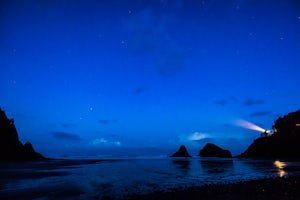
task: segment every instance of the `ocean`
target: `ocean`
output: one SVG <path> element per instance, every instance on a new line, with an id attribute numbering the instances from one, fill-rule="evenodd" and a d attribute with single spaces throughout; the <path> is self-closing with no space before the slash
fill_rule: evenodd
<path id="1" fill-rule="evenodd" d="M 197 157 L 187 158 L 170 158 L 166 156 L 160 156 L 156 157 L 105 157 L 89 159 L 78 158 L 74 159 L 62 159 L 34 162 L 28 162 L 0 163 L 0 199 L 100 199 L 105 197 L 120 198 L 132 194 L 144 194 L 162 190 L 164 191 L 171 190 L 175 188 L 180 189 L 191 186 L 199 186 L 207 184 L 222 183 L 227 183 L 253 179 L 259 179 L 267 177 L 273 177 L 295 175 L 299 175 L 300 169 L 300 162 L 230 158 L 231 159 L 211 158 L 201 158 Z"/>

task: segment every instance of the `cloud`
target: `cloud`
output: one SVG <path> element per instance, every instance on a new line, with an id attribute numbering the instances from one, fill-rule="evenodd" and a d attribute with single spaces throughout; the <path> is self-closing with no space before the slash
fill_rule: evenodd
<path id="1" fill-rule="evenodd" d="M 99 138 L 95 139 L 92 141 L 93 146 L 94 145 L 103 144 L 108 142 L 109 141 L 103 138 L 97 139 Z"/>
<path id="2" fill-rule="evenodd" d="M 238 98 L 234 96 L 230 96 L 229 99 L 232 103 L 238 103 L 239 102 Z"/>
<path id="3" fill-rule="evenodd" d="M 148 88 L 140 87 L 139 87 L 137 88 L 133 91 L 133 95 L 136 95 L 137 96 L 150 90 Z"/>
<path id="4" fill-rule="evenodd" d="M 228 104 L 228 101 L 224 99 L 218 99 L 220 100 L 215 100 L 214 103 L 220 105 L 224 106 Z"/>
<path id="5" fill-rule="evenodd" d="M 117 140 L 111 140 L 104 138 L 97 138 L 93 140 L 90 142 L 90 146 L 91 145 L 96 147 L 101 146 L 99 147 L 104 146 L 121 146 L 121 142 Z"/>
<path id="6" fill-rule="evenodd" d="M 206 139 L 210 138 L 209 137 L 209 135 L 205 133 L 195 132 L 194 133 L 186 135 L 183 135 L 179 136 L 179 141 L 180 143 L 184 143 L 194 141 L 200 141 Z"/>
<path id="7" fill-rule="evenodd" d="M 110 140 L 119 140 L 123 137 L 122 136 L 115 134 L 106 134 L 101 136 L 104 138 L 108 138 Z"/>
<path id="8" fill-rule="evenodd" d="M 215 100 L 214 103 L 222 106 L 225 106 L 230 103 L 237 103 L 239 102 L 237 97 L 231 96 L 228 98 L 224 98 Z"/>
<path id="9" fill-rule="evenodd" d="M 78 135 L 70 133 L 58 131 L 52 131 L 54 132 L 50 132 L 53 136 L 54 137 L 57 139 L 70 140 L 74 141 L 78 141 L 82 139 L 78 136 Z"/>
<path id="10" fill-rule="evenodd" d="M 108 124 L 118 123 L 118 120 L 110 120 L 106 119 L 102 119 L 97 121 L 101 124 L 107 125 Z"/>
<path id="11" fill-rule="evenodd" d="M 252 112 L 251 116 L 265 116 L 271 114 L 271 112 L 267 111 L 258 111 L 253 113 Z"/>
<path id="12" fill-rule="evenodd" d="M 266 103 L 262 100 L 255 100 L 251 98 L 248 98 L 247 100 L 243 102 L 243 105 L 246 106 L 250 106 L 262 104 Z"/>
<path id="13" fill-rule="evenodd" d="M 204 133 L 196 132 L 193 133 L 187 137 L 187 139 L 193 141 L 197 141 L 202 140 L 208 138 L 208 135 Z"/>

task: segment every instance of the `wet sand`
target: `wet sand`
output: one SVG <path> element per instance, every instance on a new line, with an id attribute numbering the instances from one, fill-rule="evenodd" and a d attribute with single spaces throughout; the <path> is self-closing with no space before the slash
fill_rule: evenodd
<path id="1" fill-rule="evenodd" d="M 269 199 L 274 200 L 293 200 L 300 199 L 300 177 L 279 177 L 275 178 L 268 178 L 259 180 L 255 180 L 243 181 L 236 183 L 222 184 L 206 185 L 197 187 L 197 186 L 187 188 L 170 190 L 166 192 L 160 191 L 155 192 L 150 194 L 142 195 L 133 195 L 125 197 L 124 199 L 174 199 L 178 200 L 195 199 L 203 200 L 214 199 L 221 200 L 219 199 L 241 200 L 239 199 L 256 200 L 265 200 Z"/>

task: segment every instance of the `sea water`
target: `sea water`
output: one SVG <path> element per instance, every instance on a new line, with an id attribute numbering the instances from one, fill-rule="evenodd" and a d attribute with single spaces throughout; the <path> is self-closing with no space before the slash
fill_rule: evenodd
<path id="1" fill-rule="evenodd" d="M 192 186 L 199 186 L 207 184 L 222 183 L 227 183 L 252 179 L 258 179 L 267 177 L 271 177 L 293 175 L 299 175 L 300 171 L 300 163 L 284 161 L 266 160 L 241 159 L 233 158 L 226 159 L 216 158 L 201 158 L 197 157 L 189 158 L 170 158 L 166 156 L 161 156 L 157 157 L 112 157 L 97 159 L 71 159 L 51 160 L 38 162 L 0 163 L 0 199 L 10 199 L 14 198 L 31 199 L 86 199 L 108 197 L 120 198 L 127 195 L 149 193 L 156 191 L 163 191 Z"/>

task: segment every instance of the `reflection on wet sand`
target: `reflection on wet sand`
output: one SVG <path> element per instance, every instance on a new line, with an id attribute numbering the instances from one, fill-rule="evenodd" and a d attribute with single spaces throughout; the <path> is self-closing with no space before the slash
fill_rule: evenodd
<path id="1" fill-rule="evenodd" d="M 274 161 L 270 160 L 261 160 L 248 159 L 244 160 L 241 160 L 240 163 L 242 163 L 244 165 L 248 166 L 252 169 L 257 173 L 264 173 L 270 169 L 277 173 L 279 176 L 280 177 L 286 176 L 287 174 L 287 170 L 288 170 L 290 166 L 287 165 L 290 165 L 286 162 L 284 162 L 277 160 Z"/>
<path id="2" fill-rule="evenodd" d="M 171 161 L 173 162 L 173 163 L 181 172 L 186 173 L 190 170 L 190 166 L 191 162 L 190 159 L 176 159 Z"/>
<path id="3" fill-rule="evenodd" d="M 206 173 L 211 174 L 220 174 L 228 172 L 233 170 L 233 160 L 207 160 L 201 159 L 200 162 L 202 168 Z"/>
<path id="4" fill-rule="evenodd" d="M 274 164 L 278 171 L 279 176 L 282 177 L 287 173 L 284 171 L 284 167 L 287 165 L 285 163 L 277 160 L 274 162 Z"/>

